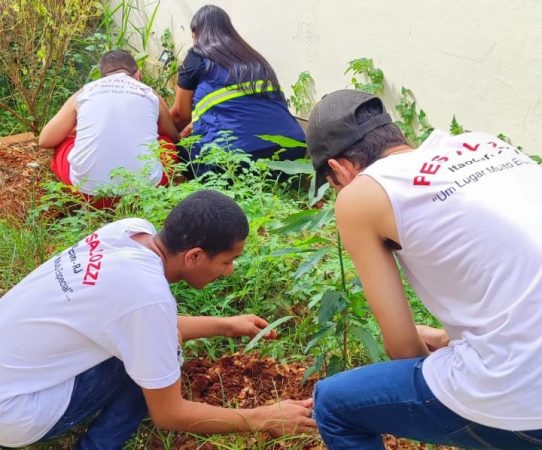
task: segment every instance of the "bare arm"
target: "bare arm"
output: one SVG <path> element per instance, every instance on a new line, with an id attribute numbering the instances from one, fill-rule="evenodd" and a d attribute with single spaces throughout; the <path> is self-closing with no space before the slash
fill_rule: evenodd
<path id="1" fill-rule="evenodd" d="M 254 337 L 263 329 L 268 325 L 267 321 L 255 315 L 244 315 L 222 318 L 224 317 L 217 317 L 197 316 L 195 317 L 178 315 L 177 318 L 179 333 L 184 341 L 206 337 L 220 336 L 235 337 L 245 336 Z M 265 338 L 272 339 L 276 338 L 276 333 L 272 331 Z"/>
<path id="2" fill-rule="evenodd" d="M 389 229 L 394 223 L 391 205 L 385 192 L 376 182 L 368 177 L 361 177 L 351 183 L 340 192 L 336 206 L 337 222 L 342 240 L 355 265 L 365 290 L 369 305 L 381 329 L 386 350 L 392 359 L 416 357 L 428 354 L 427 347 L 419 338 L 403 288 L 399 272 L 393 254 L 384 244 L 385 239 L 394 235 Z"/>
<path id="3" fill-rule="evenodd" d="M 167 105 L 163 99 L 159 95 L 159 107 L 158 128 L 158 132 L 171 138 L 175 144 L 178 142 L 180 138 L 179 134 L 176 128 L 169 111 Z"/>
<path id="4" fill-rule="evenodd" d="M 176 127 L 178 131 L 182 131 L 186 126 L 190 124 L 192 117 L 192 102 L 194 94 L 194 91 L 188 90 L 178 87 L 177 87 L 176 91 L 176 95 L 174 103 L 170 111 L 171 116 Z"/>
<path id="5" fill-rule="evenodd" d="M 144 396 L 153 422 L 159 428 L 171 430 L 180 430 L 204 434 L 239 432 L 260 430 L 269 432 L 274 435 L 278 435 L 307 432 L 315 430 L 315 423 L 310 417 L 312 404 L 312 400 L 294 401 L 287 400 L 273 405 L 251 409 L 237 409 L 223 408 L 183 399 L 181 392 L 181 385 L 178 381 L 169 387 L 160 389 L 143 389 Z"/>
<path id="6" fill-rule="evenodd" d="M 60 144 L 72 133 L 77 121 L 76 100 L 77 92 L 70 97 L 52 119 L 45 125 L 40 134 L 38 142 L 39 146 L 45 148 L 55 148 Z"/>

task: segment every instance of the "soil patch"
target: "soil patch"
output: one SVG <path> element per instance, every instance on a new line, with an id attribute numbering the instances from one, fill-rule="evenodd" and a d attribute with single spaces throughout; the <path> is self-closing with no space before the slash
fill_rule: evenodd
<path id="1" fill-rule="evenodd" d="M 218 406 L 249 408 L 270 404 L 282 399 L 303 399 L 311 397 L 316 378 L 311 378 L 302 386 L 301 381 L 306 367 L 299 363 L 284 365 L 270 358 L 261 358 L 256 355 L 233 354 L 214 362 L 204 359 L 187 360 L 183 367 L 182 383 L 185 395 L 193 400 L 204 402 Z M 270 440 L 269 436 L 249 436 L 246 441 L 254 443 L 247 448 L 285 449 L 293 447 L 305 450 L 324 450 L 325 446 L 318 437 L 311 438 L 303 437 L 282 442 L 264 444 L 265 440 Z M 170 448 L 182 450 L 218 450 L 225 447 L 203 442 L 179 432 L 174 439 Z M 454 450 L 450 447 L 431 446 L 421 443 L 415 443 L 390 436 L 385 436 L 386 450 L 420 450 L 424 449 L 445 450 Z M 150 448 L 154 450 L 163 449 L 165 445 L 158 439 L 154 439 Z"/>
<path id="2" fill-rule="evenodd" d="M 38 201 L 43 192 L 39 185 L 45 180 L 52 179 L 53 175 L 49 168 L 52 152 L 38 147 L 37 140 L 32 133 L 26 133 L 0 139 L 0 203 L 2 210 L 2 217 L 13 217 L 23 220 L 30 206 Z"/>

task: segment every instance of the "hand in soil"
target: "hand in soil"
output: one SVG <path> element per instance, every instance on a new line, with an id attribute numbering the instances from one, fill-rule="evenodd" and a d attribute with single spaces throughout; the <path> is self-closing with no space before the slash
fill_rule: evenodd
<path id="1" fill-rule="evenodd" d="M 298 434 L 316 431 L 316 424 L 312 417 L 312 413 L 313 399 L 306 399 L 304 400 L 287 400 L 276 403 L 272 405 L 258 408 L 259 417 L 261 413 L 262 426 L 257 427 L 259 431 L 264 431 L 275 437 L 286 435 Z"/>
<path id="2" fill-rule="evenodd" d="M 255 315 L 250 314 L 248 315 L 240 315 L 226 318 L 228 331 L 226 335 L 229 337 L 238 337 L 247 336 L 253 338 L 262 330 L 270 324 L 267 321 Z M 273 330 L 263 337 L 266 339 L 276 339 L 277 335 L 275 330 Z"/>

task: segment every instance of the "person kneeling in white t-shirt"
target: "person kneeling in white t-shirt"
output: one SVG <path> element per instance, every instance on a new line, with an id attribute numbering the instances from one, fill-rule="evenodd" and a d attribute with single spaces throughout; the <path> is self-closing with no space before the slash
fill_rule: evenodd
<path id="1" fill-rule="evenodd" d="M 101 78 L 89 83 L 69 98 L 59 111 L 44 127 L 39 137 L 39 146 L 46 148 L 56 148 L 50 168 L 64 184 L 77 186 L 85 197 L 96 202 L 98 206 L 105 203 L 92 198 L 102 187 L 124 183 L 122 177 L 111 175 L 114 170 L 121 168 L 144 179 L 154 185 L 165 185 L 169 181 L 159 158 L 149 147 L 158 140 L 169 142 L 167 155 L 171 155 L 173 161 L 178 161 L 174 145 L 179 139 L 179 135 L 163 99 L 150 87 L 141 82 L 141 75 L 136 62 L 130 53 L 122 50 L 113 50 L 103 55 L 99 62 Z"/>
<path id="2" fill-rule="evenodd" d="M 156 426 L 169 430 L 184 430 L 196 433 L 221 433 L 264 430 L 277 435 L 311 430 L 316 426 L 310 417 L 312 400 L 285 401 L 269 406 L 252 409 L 228 409 L 185 400 L 181 394 L 179 341 L 214 336 L 254 336 L 269 324 L 253 314 L 226 318 L 178 316 L 176 302 L 168 285 L 182 280 L 199 290 L 218 278 L 233 273 L 235 259 L 242 253 L 248 232 L 247 218 L 237 204 L 226 196 L 215 191 L 204 190 L 190 195 L 171 211 L 158 235 L 152 224 L 142 219 L 125 219 L 104 226 L 47 261 L 4 295 L 0 302 L 0 446 L 17 447 L 55 438 L 86 419 L 96 417 L 78 444 L 79 449 L 120 449 L 135 431 L 148 411 Z M 273 331 L 266 338 L 277 337 Z"/>

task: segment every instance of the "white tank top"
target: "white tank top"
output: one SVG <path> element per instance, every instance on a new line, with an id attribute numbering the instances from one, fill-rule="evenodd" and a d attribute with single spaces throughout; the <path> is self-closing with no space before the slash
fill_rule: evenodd
<path id="1" fill-rule="evenodd" d="M 149 149 L 149 145 L 157 141 L 158 131 L 159 100 L 150 87 L 123 73 L 118 73 L 99 79 L 84 86 L 81 93 L 77 94 L 77 131 L 74 147 L 67 158 L 70 164 L 70 182 L 80 185 L 82 192 L 93 195 L 101 185 L 119 184 L 124 182 L 124 178 L 111 176 L 113 170 L 122 168 L 147 180 L 154 185 L 158 184 L 162 176 L 162 167 L 159 160 Z"/>
<path id="2" fill-rule="evenodd" d="M 392 203 L 401 249 L 396 254 L 404 271 L 418 295 L 431 313 L 439 319 L 450 337 L 450 345 L 431 354 L 424 362 L 423 374 L 431 390 L 442 403 L 461 416 L 484 425 L 510 430 L 542 429 L 542 168 L 528 157 L 501 140 L 486 134 L 472 132 L 455 137 L 436 130 L 417 151 L 389 156 L 377 161 L 360 174 L 372 177 L 385 189 Z"/>

